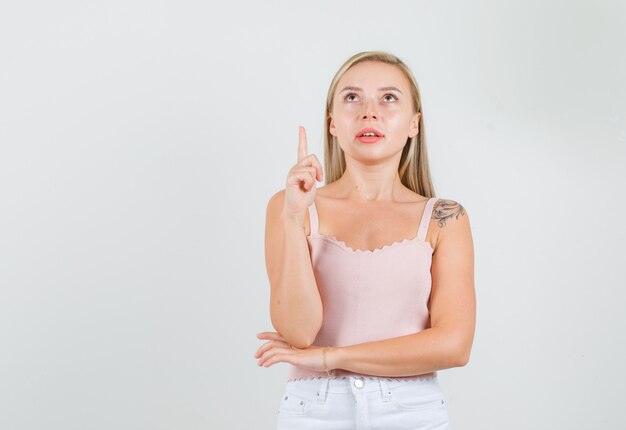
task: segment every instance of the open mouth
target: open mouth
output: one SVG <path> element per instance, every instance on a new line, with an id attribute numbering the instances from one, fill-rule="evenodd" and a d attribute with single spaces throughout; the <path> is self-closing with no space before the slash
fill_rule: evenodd
<path id="1" fill-rule="evenodd" d="M 383 133 L 375 129 L 371 128 L 365 128 L 358 132 L 356 136 L 357 138 L 364 137 L 384 137 Z"/>

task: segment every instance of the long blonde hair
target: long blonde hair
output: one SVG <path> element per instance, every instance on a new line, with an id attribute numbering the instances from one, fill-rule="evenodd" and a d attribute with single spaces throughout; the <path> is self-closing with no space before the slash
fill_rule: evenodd
<path id="1" fill-rule="evenodd" d="M 335 75 L 328 90 L 324 123 L 324 161 L 325 179 L 327 184 L 338 180 L 343 174 L 346 168 L 344 152 L 336 141 L 336 137 L 331 135 L 329 130 L 334 97 L 338 82 L 345 72 L 358 63 L 365 61 L 378 61 L 393 65 L 399 68 L 407 78 L 411 89 L 413 113 L 420 113 L 419 124 L 419 132 L 414 138 L 408 138 L 403 150 L 399 164 L 398 171 L 401 181 L 406 187 L 419 194 L 429 198 L 436 196 L 430 174 L 424 133 L 423 116 L 421 108 L 421 100 L 418 85 L 408 66 L 395 55 L 382 51 L 367 51 L 358 53 L 349 58 L 339 69 Z"/>

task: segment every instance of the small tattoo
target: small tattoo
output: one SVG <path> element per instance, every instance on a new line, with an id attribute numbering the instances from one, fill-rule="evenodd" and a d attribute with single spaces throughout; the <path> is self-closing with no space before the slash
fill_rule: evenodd
<path id="1" fill-rule="evenodd" d="M 452 200 L 440 199 L 436 201 L 433 211 L 432 218 L 439 219 L 438 223 L 439 227 L 444 227 L 446 222 L 450 217 L 455 216 L 456 220 L 460 216 L 465 214 L 463 206 L 459 203 Z"/>

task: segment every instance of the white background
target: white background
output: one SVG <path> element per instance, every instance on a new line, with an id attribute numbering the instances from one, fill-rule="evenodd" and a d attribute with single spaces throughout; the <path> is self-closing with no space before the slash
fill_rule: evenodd
<path id="1" fill-rule="evenodd" d="M 205 1 L 3 2 L 0 15 L 0 429 L 272 429 L 288 369 L 284 362 L 265 369 L 256 365 L 257 331 L 273 331 L 269 316 L 269 289 L 263 254 L 265 211 L 269 197 L 283 187 L 288 169 L 297 161 L 298 125 L 306 126 L 310 150 L 321 158 L 324 104 L 331 77 L 347 58 L 360 51 L 381 49 L 396 54 L 412 68 L 420 86 L 428 148 L 437 196 L 459 201 L 470 215 L 476 255 L 477 328 L 471 357 L 467 366 L 438 372 L 454 429 L 569 429 L 618 428 L 626 419 L 624 400 L 625 317 L 624 313 L 626 110 L 625 2 L 619 1 L 474 1 L 233 2 L 216 5 Z"/>

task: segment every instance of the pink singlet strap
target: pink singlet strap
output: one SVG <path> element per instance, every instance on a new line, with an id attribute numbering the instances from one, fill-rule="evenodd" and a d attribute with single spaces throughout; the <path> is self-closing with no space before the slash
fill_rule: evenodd
<path id="1" fill-rule="evenodd" d="M 421 240 L 425 240 L 431 217 L 434 204 L 438 198 L 436 197 L 431 197 L 427 202 L 423 213 L 418 231 L 417 238 Z"/>
<path id="2" fill-rule="evenodd" d="M 314 200 L 313 203 L 308 207 L 310 224 L 310 228 L 311 232 L 310 234 L 316 234 L 318 231 L 318 226 L 319 226 L 317 210 L 315 204 Z"/>

